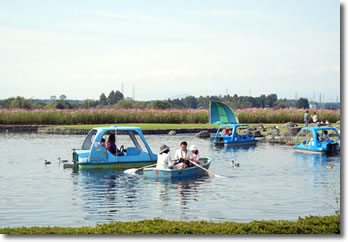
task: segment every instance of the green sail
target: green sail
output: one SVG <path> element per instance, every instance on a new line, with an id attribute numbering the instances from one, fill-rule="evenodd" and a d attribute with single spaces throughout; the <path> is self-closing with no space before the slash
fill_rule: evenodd
<path id="1" fill-rule="evenodd" d="M 209 123 L 216 124 L 228 124 L 239 123 L 238 119 L 236 115 L 232 109 L 226 105 L 220 102 L 210 102 L 209 107 Z"/>

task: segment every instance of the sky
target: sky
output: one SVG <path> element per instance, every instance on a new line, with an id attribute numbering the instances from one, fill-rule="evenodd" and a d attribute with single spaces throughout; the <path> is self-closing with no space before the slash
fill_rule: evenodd
<path id="1" fill-rule="evenodd" d="M 107 1 L 73 0 L 48 1 L 42 0 L 21 1 L 13 0 L 0 2 L 0 99 L 18 96 L 29 98 L 47 99 L 51 96 L 64 94 L 70 99 L 98 99 L 101 93 L 109 94 L 111 90 L 123 90 L 125 96 L 133 97 L 133 86 L 135 100 L 165 99 L 183 94 L 197 96 L 234 94 L 258 96 L 276 93 L 278 97 L 291 99 L 303 97 L 319 101 L 320 94 L 323 102 L 335 101 L 340 98 L 340 2 L 336 0 L 206 0 L 187 0 Z"/>

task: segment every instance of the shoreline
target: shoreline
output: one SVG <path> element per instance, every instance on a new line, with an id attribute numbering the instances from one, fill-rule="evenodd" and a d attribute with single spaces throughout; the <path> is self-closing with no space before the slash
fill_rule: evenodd
<path id="1" fill-rule="evenodd" d="M 175 221 L 158 218 L 136 221 L 114 221 L 109 224 L 98 224 L 95 226 L 69 227 L 51 226 L 46 227 L 42 226 L 28 227 L 10 227 L 0 228 L 0 234 L 90 234 L 126 234 L 130 235 L 143 234 L 173 234 L 200 235 L 247 234 L 321 234 L 332 235 L 341 233 L 340 214 L 336 212 L 336 215 L 322 216 L 307 216 L 303 218 L 299 217 L 297 221 L 281 220 L 255 220 L 248 222 L 236 222 L 228 221 L 222 222 L 202 221 Z"/>
<path id="2" fill-rule="evenodd" d="M 87 135 L 91 129 L 71 128 L 49 128 L 53 125 L 0 125 L 0 132 L 14 132 L 18 133 L 25 132 L 35 132 L 43 134 L 52 134 L 73 135 Z M 142 129 L 143 135 L 156 134 L 167 134 L 171 131 L 176 131 L 177 134 L 190 133 L 198 133 L 202 131 L 206 130 L 210 133 L 215 133 L 217 130 L 217 128 L 174 128 L 170 129 Z"/>

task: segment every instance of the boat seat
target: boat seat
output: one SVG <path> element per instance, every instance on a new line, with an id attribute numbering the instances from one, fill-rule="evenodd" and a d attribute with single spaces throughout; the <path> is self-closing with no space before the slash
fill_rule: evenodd
<path id="1" fill-rule="evenodd" d="M 141 152 L 140 150 L 135 147 L 127 147 L 126 157 L 127 156 L 135 156 L 140 154 Z"/>

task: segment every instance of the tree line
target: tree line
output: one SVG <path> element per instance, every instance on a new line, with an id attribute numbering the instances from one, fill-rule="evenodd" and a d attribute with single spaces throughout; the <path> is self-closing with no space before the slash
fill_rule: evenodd
<path id="1" fill-rule="evenodd" d="M 259 97 L 245 96 L 239 96 L 236 94 L 232 96 L 228 95 L 210 96 L 200 96 L 197 98 L 193 96 L 188 96 L 184 98 L 169 99 L 165 100 L 143 101 L 136 101 L 129 98 L 125 98 L 121 92 L 112 90 L 107 97 L 103 92 L 97 100 L 93 99 L 86 99 L 81 102 L 78 102 L 66 99 L 66 95 L 61 95 L 59 100 L 51 98 L 49 103 L 38 100 L 26 99 L 23 97 L 13 97 L 0 101 L 0 108 L 11 109 L 15 108 L 32 109 L 73 109 L 96 108 L 107 108 L 130 109 L 134 108 L 139 109 L 151 108 L 160 109 L 168 109 L 172 108 L 181 109 L 185 109 L 189 108 L 194 109 L 208 109 L 210 101 L 218 101 L 226 104 L 234 109 L 257 108 L 288 108 L 292 107 L 301 108 L 309 108 L 309 103 L 307 98 L 301 98 L 294 102 L 295 101 L 284 99 L 278 99 L 277 94 L 261 95 Z"/>

